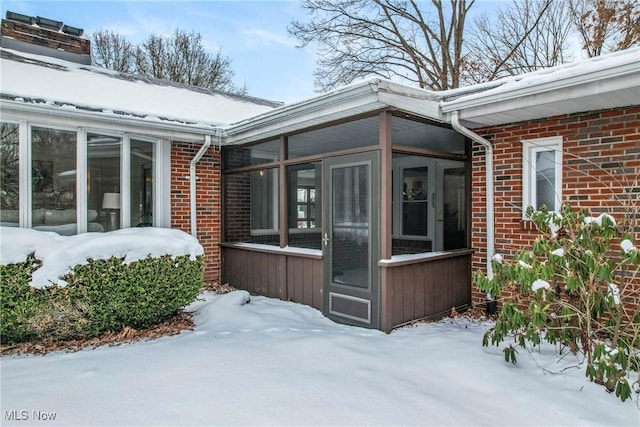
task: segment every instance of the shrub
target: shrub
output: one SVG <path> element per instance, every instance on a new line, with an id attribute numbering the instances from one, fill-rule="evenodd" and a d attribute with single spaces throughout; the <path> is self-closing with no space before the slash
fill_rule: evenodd
<path id="1" fill-rule="evenodd" d="M 0 339 L 2 343 L 26 341 L 37 337 L 28 325 L 36 310 L 40 310 L 45 304 L 44 294 L 38 289 L 33 288 L 29 284 L 31 273 L 41 265 L 31 253 L 24 262 L 0 266 Z"/>
<path id="2" fill-rule="evenodd" d="M 25 263 L 4 265 L 0 266 L 2 277 L 1 289 L 2 303 L 0 310 L 0 336 L 2 343 L 12 343 L 33 340 L 53 340 L 94 337 L 108 331 L 116 332 L 128 326 L 136 329 L 148 327 L 161 322 L 194 300 L 199 292 L 203 281 L 202 256 L 192 260 L 188 256 L 148 258 L 125 264 L 122 258 L 113 257 L 105 260 L 91 260 L 86 264 L 76 266 L 63 279 L 68 283 L 64 287 L 56 285 L 43 289 L 35 289 L 29 285 L 30 275 L 39 265 L 31 254 Z"/>
<path id="3" fill-rule="evenodd" d="M 510 262 L 497 254 L 492 261 L 494 277 L 488 277 L 479 271 L 474 274 L 474 281 L 479 289 L 502 300 L 502 308 L 494 327 L 484 335 L 483 345 L 498 345 L 510 337 L 514 340 L 504 350 L 506 361 L 516 363 L 517 346 L 524 347 L 527 343 L 537 346 L 544 340 L 550 343 L 566 345 L 572 352 L 582 352 L 586 360 L 585 372 L 589 379 L 603 385 L 623 401 L 631 396 L 630 372 L 640 370 L 640 307 L 633 294 L 638 292 L 640 254 L 633 242 L 633 227 L 623 221 L 617 225 L 614 218 L 605 214 L 593 219 L 585 210 L 575 211 L 566 204 L 559 214 L 529 209 L 527 215 L 541 231 L 532 248 L 518 252 Z"/>

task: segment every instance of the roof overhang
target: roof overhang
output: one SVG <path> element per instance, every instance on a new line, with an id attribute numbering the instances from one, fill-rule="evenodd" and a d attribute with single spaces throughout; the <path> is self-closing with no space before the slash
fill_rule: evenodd
<path id="1" fill-rule="evenodd" d="M 615 55 L 609 55 L 609 61 L 602 61 L 598 58 L 570 64 L 491 83 L 486 90 L 466 95 L 459 95 L 460 91 L 449 92 L 457 99 L 447 100 L 447 93 L 442 94 L 445 99 L 441 104 L 442 113 L 449 121 L 452 111 L 458 111 L 461 122 L 469 128 L 506 124 L 561 115 L 640 104 L 640 49 L 632 49 Z"/>
<path id="2" fill-rule="evenodd" d="M 222 129 L 214 125 L 200 124 L 191 124 L 169 121 L 158 118 L 138 117 L 134 114 L 94 111 L 68 106 L 58 106 L 54 103 L 27 103 L 21 100 L 13 101 L 5 98 L 0 100 L 0 116 L 5 120 L 28 120 L 35 123 L 39 122 L 55 126 L 81 126 L 87 128 L 94 128 L 109 131 L 149 136 L 174 141 L 203 143 L 206 135 L 218 135 Z"/>
<path id="3" fill-rule="evenodd" d="M 374 79 L 362 81 L 297 103 L 287 105 L 231 125 L 225 128 L 227 144 L 239 144 L 272 138 L 284 134 L 289 134 L 324 124 L 385 109 L 391 108 L 439 122 L 445 121 L 439 109 L 438 95 L 434 92 L 406 86 L 385 80 Z"/>

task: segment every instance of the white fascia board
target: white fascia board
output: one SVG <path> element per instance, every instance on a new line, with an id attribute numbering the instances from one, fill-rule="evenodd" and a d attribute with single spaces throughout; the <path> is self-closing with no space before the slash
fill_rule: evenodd
<path id="1" fill-rule="evenodd" d="M 347 86 L 298 103 L 285 106 L 231 125 L 226 128 L 226 143 L 235 145 L 288 133 L 361 114 L 392 107 L 437 121 L 443 121 L 438 102 L 439 97 L 438 93 L 379 79 L 372 79 Z"/>
<path id="2" fill-rule="evenodd" d="M 161 138 L 174 141 L 189 142 L 204 142 L 204 135 L 215 135 L 221 128 L 212 125 L 201 125 L 177 124 L 153 120 L 146 120 L 133 117 L 110 115 L 98 112 L 84 111 L 71 108 L 55 108 L 16 101 L 5 100 L 0 101 L 0 116 L 4 119 L 19 119 L 42 123 L 49 123 L 53 125 L 70 125 L 143 135 Z"/>
<path id="3" fill-rule="evenodd" d="M 507 108 L 499 105 L 510 102 L 509 108 L 518 108 L 518 103 L 531 105 L 531 101 L 524 101 L 528 97 L 536 97 L 535 102 L 541 104 L 549 103 L 558 98 L 557 92 L 571 88 L 586 87 L 591 95 L 607 92 L 607 82 L 611 80 L 617 80 L 616 86 L 637 87 L 640 77 L 639 59 L 635 59 L 625 63 L 580 74 L 569 74 L 553 79 L 542 79 L 538 82 L 532 81 L 528 84 L 514 84 L 511 90 L 508 83 L 494 90 L 490 89 L 484 92 L 462 97 L 456 100 L 441 103 L 441 112 L 448 113 L 455 111 L 465 111 L 473 108 L 490 106 L 495 109 L 503 110 Z M 464 113 L 461 113 L 461 118 L 464 118 Z"/>
<path id="4" fill-rule="evenodd" d="M 549 89 L 543 92 L 532 92 L 517 98 L 511 97 L 490 103 L 463 107 L 460 111 L 460 119 L 470 123 L 474 122 L 489 125 L 547 117 L 559 114 L 569 114 L 584 111 L 634 105 L 632 98 L 636 99 L 635 105 L 640 102 L 640 96 L 634 98 L 633 91 L 638 91 L 640 80 L 640 76 L 630 80 L 628 75 L 623 77 L 605 80 L 585 82 L 578 85 L 573 85 Z M 617 97 L 615 105 L 611 103 L 610 95 L 622 90 L 622 95 Z M 505 116 L 513 115 L 513 119 L 505 122 Z M 555 111 L 554 105 L 561 106 L 560 111 Z M 443 107 L 443 111 L 451 111 L 451 109 Z M 572 110 L 570 103 L 574 106 Z"/>
<path id="5" fill-rule="evenodd" d="M 439 102 L 432 100 L 421 99 L 412 97 L 408 97 L 393 93 L 380 92 L 379 96 L 379 100 L 382 104 L 393 107 L 408 113 L 435 121 L 440 122 L 445 122 L 445 117 L 441 112 Z"/>
<path id="6" fill-rule="evenodd" d="M 250 118 L 229 126 L 225 128 L 227 144 L 240 144 L 292 132 L 336 120 L 359 114 L 377 110 L 386 107 L 378 101 L 377 87 L 375 83 L 367 82 L 365 84 L 351 85 L 340 90 L 309 99 L 302 102 L 281 107 L 261 115 Z"/>

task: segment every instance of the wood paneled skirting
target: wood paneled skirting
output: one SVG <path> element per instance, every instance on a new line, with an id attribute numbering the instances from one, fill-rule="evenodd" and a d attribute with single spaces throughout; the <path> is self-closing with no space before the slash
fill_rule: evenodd
<path id="1" fill-rule="evenodd" d="M 267 250 L 261 251 L 254 248 L 244 248 L 228 244 L 222 244 L 222 277 L 223 283 L 227 283 L 236 288 L 243 289 L 256 294 L 302 303 L 313 307 L 322 310 L 322 284 L 323 280 L 322 257 L 306 254 Z"/>
<path id="2" fill-rule="evenodd" d="M 393 328 L 415 320 L 427 318 L 439 318 L 450 313 L 452 307 L 459 309 L 469 305 L 471 301 L 471 259 L 472 251 L 467 250 L 438 254 L 433 254 L 429 257 L 399 262 L 381 262 L 381 329 L 389 333 Z"/>

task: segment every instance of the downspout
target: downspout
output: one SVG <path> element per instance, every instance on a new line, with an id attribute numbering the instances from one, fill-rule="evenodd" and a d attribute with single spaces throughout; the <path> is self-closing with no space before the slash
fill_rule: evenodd
<path id="1" fill-rule="evenodd" d="M 486 266 L 487 272 L 487 277 L 492 278 L 493 274 L 491 262 L 495 250 L 494 211 L 494 186 L 493 163 L 493 147 L 489 141 L 462 125 L 459 120 L 459 111 L 452 111 L 451 124 L 454 129 L 472 140 L 482 145 L 485 149 L 486 197 L 486 218 L 487 222 L 486 229 L 487 246 L 486 250 L 487 254 Z M 493 299 L 489 294 L 488 299 Z"/>
<path id="2" fill-rule="evenodd" d="M 211 144 L 211 135 L 206 134 L 204 143 L 190 163 L 190 211 L 191 233 L 194 237 L 197 237 L 197 224 L 196 201 L 196 165 L 201 159 L 210 146 Z"/>

